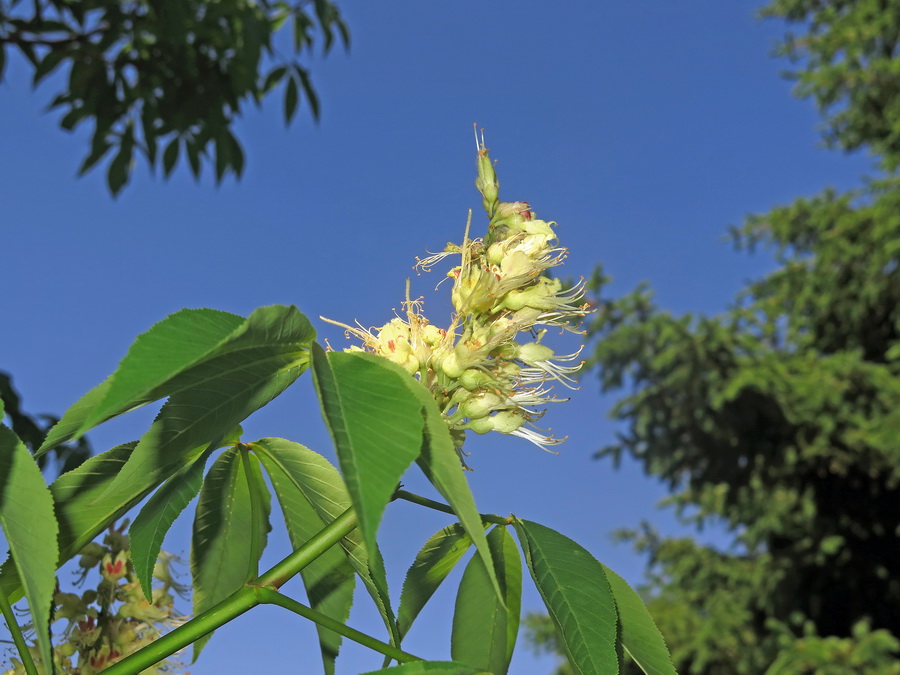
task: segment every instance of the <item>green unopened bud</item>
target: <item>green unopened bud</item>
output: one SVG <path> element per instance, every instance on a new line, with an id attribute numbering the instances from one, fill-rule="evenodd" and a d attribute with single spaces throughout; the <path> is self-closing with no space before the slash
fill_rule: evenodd
<path id="1" fill-rule="evenodd" d="M 525 419 L 520 415 L 513 411 L 501 411 L 492 416 L 493 428 L 500 433 L 509 434 L 519 429 L 525 424 Z"/>
<path id="2" fill-rule="evenodd" d="M 84 568 L 89 569 L 97 565 L 107 551 L 103 546 L 96 542 L 90 542 L 81 549 L 78 565 Z"/>
<path id="3" fill-rule="evenodd" d="M 469 391 L 472 391 L 486 387 L 493 384 L 493 378 L 487 373 L 479 369 L 473 368 L 463 372 L 459 379 L 460 386 Z"/>
<path id="4" fill-rule="evenodd" d="M 432 365 L 435 371 L 443 373 L 447 377 L 452 380 L 456 380 L 462 375 L 465 370 L 458 362 L 456 354 L 452 351 L 444 351 L 436 353 L 432 360 Z"/>
<path id="5" fill-rule="evenodd" d="M 489 157 L 487 149 L 483 146 L 483 139 L 478 152 L 477 164 L 478 176 L 475 181 L 476 187 L 483 197 L 483 206 L 489 217 L 493 216 L 496 209 L 499 204 L 499 184 L 493 164 Z"/>
<path id="6" fill-rule="evenodd" d="M 528 343 L 519 346 L 518 353 L 518 358 L 526 363 L 532 364 L 537 362 L 548 361 L 553 358 L 554 354 L 553 349 L 537 343 Z"/>
<path id="7" fill-rule="evenodd" d="M 561 281 L 557 279 L 540 278 L 537 283 L 523 290 L 513 290 L 506 294 L 498 306 L 515 312 L 527 307 L 540 310 L 550 310 L 556 308 L 559 303 L 557 296 L 561 289 Z"/>
<path id="8" fill-rule="evenodd" d="M 499 406 L 504 403 L 504 399 L 494 393 L 488 392 L 483 393 L 470 397 L 458 407 L 463 416 L 473 419 L 483 418 Z"/>
<path id="9" fill-rule="evenodd" d="M 469 429 L 478 434 L 482 435 L 494 430 L 493 417 L 489 416 L 469 421 L 465 428 Z"/>

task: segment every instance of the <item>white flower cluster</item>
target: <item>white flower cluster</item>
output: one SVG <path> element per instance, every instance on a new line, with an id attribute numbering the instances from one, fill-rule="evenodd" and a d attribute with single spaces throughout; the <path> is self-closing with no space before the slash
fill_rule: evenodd
<path id="1" fill-rule="evenodd" d="M 482 434 L 492 431 L 523 437 L 545 450 L 566 440 L 547 435 L 533 425 L 544 413 L 543 404 L 566 401 L 551 394 L 553 382 L 575 389 L 571 375 L 581 367 L 580 351 L 560 356 L 542 342 L 548 326 L 583 334 L 575 326 L 591 311 L 583 299 L 583 280 L 567 290 L 559 279 L 548 278 L 544 271 L 562 264 L 568 251 L 558 245 L 553 223 L 537 219 L 527 202 L 499 202 L 497 177 L 482 138 L 478 143 L 478 176 L 476 183 L 489 219 L 488 234 L 482 239 L 470 239 L 468 223 L 462 245 L 448 244 L 445 251 L 418 261 L 416 268 L 426 271 L 446 257 L 459 256 L 459 264 L 447 274 L 453 281 L 451 298 L 455 313 L 446 330 L 430 323 L 422 313 L 422 300 L 410 301 L 408 289 L 404 317 L 396 317 L 380 328 L 367 329 L 339 324 L 364 343 L 362 347 L 350 347 L 381 355 L 402 366 L 432 392 L 451 428 L 460 455 L 466 429 Z M 532 339 L 521 344 L 515 339 L 522 332 Z"/>

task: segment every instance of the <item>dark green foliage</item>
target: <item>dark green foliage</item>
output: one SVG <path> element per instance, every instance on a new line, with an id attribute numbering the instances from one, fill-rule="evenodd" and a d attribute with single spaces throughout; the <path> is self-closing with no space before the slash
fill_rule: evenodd
<path id="1" fill-rule="evenodd" d="M 0 397 L 6 414 L 9 418 L 12 430 L 33 455 L 43 443 L 50 428 L 56 424 L 59 418 L 46 414 L 34 416 L 22 411 L 20 398 L 12 383 L 12 377 L 7 373 L 0 371 Z M 43 472 L 58 475 L 75 468 L 92 455 L 91 446 L 87 439 L 83 437 L 73 441 L 67 442 L 53 449 L 51 453 L 45 454 L 37 458 L 38 465 Z"/>
<path id="2" fill-rule="evenodd" d="M 139 0 L 131 3 L 120 0 L 38 0 L 28 4 L 12 0 L 0 0 L 0 77 L 1 81 L 9 48 L 20 51 L 34 68 L 34 85 L 61 67 L 68 74 L 65 86 L 49 106 L 64 112 L 59 124 L 65 129 L 73 129 L 84 121 L 93 121 L 92 144 L 79 172 L 83 174 L 105 157 L 112 156 L 106 177 L 111 193 L 118 194 L 130 178 L 137 150 L 155 167 L 161 154 L 164 175 L 170 175 L 182 148 L 195 177 L 199 177 L 204 157 L 211 159 L 218 182 L 230 171 L 239 177 L 244 167 L 244 152 L 230 129 L 246 102 L 257 103 L 286 79 L 285 118 L 288 123 L 297 110 L 300 87 L 316 120 L 320 107 L 306 70 L 296 58 L 311 51 L 317 34 L 321 34 L 326 53 L 338 35 L 346 47 L 350 36 L 336 6 L 328 1 L 219 0 Z M 293 37 L 275 49 L 275 34 L 287 23 Z M 279 55 L 286 48 L 294 53 L 288 60 Z"/>
<path id="3" fill-rule="evenodd" d="M 669 501 L 691 522 L 723 522 L 733 534 L 734 549 L 724 554 L 689 540 L 659 539 L 650 531 L 629 534 L 651 556 L 651 610 L 668 640 L 680 671 L 704 673 L 761 672 L 784 654 L 791 635 L 852 636 L 867 620 L 873 629 L 895 629 L 900 623 L 900 462 L 900 210 L 900 178 L 890 178 L 843 197 L 830 191 L 752 219 L 733 233 L 739 249 L 761 245 L 776 250 L 780 268 L 749 286 L 733 308 L 717 318 L 674 317 L 658 309 L 646 288 L 618 300 L 600 299 L 601 313 L 589 330 L 597 341 L 593 357 L 605 391 L 633 385 L 635 391 L 616 404 L 612 415 L 626 424 L 625 432 L 598 456 L 631 455 L 673 489 Z M 598 274 L 593 286 L 601 299 L 604 279 Z"/>
<path id="4" fill-rule="evenodd" d="M 881 158 L 885 167 L 892 171 L 900 165 L 900 69 L 898 63 L 900 40 L 900 0 L 774 0 L 761 12 L 762 16 L 782 18 L 802 29 L 798 34 L 789 34 L 779 47 L 779 53 L 788 56 L 796 66 L 790 75 L 797 80 L 796 95 L 813 98 L 825 116 L 825 137 L 833 147 L 852 150 L 867 146 Z"/>

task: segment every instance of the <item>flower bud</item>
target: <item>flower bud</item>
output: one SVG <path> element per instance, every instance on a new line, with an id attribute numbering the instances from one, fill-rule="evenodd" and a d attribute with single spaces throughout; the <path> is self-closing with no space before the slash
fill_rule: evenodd
<path id="1" fill-rule="evenodd" d="M 504 403 L 504 399 L 494 393 L 488 392 L 469 397 L 467 400 L 460 404 L 459 409 L 463 416 L 473 419 L 483 418 L 499 406 Z"/>
<path id="2" fill-rule="evenodd" d="M 526 363 L 531 364 L 542 361 L 548 361 L 553 358 L 554 354 L 553 350 L 543 345 L 536 343 L 527 343 L 518 347 L 518 358 Z"/>
<path id="3" fill-rule="evenodd" d="M 458 379 L 460 386 L 469 391 L 473 391 L 493 384 L 493 379 L 488 373 L 476 368 L 471 368 L 464 371 Z"/>
<path id="4" fill-rule="evenodd" d="M 470 421 L 464 428 L 469 429 L 480 435 L 482 435 L 494 430 L 493 417 L 488 416 Z"/>
<path id="5" fill-rule="evenodd" d="M 478 152 L 477 163 L 478 175 L 474 184 L 483 197 L 483 206 L 487 215 L 492 216 L 499 203 L 498 197 L 499 193 L 499 184 L 493 164 L 488 155 L 488 150 L 484 147 L 483 142 Z"/>
<path id="6" fill-rule="evenodd" d="M 106 552 L 105 548 L 97 542 L 90 542 L 81 549 L 78 565 L 84 568 L 89 569 L 97 565 L 103 557 Z"/>
<path id="7" fill-rule="evenodd" d="M 509 434 L 517 430 L 525 424 L 525 419 L 519 414 L 511 410 L 501 411 L 492 416 L 493 428 L 500 433 Z"/>

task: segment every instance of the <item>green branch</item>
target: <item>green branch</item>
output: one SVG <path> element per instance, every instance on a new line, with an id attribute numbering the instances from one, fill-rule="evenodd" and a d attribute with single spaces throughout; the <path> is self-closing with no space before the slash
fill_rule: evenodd
<path id="1" fill-rule="evenodd" d="M 104 670 L 104 675 L 132 675 L 149 668 L 237 617 L 260 603 L 260 585 L 275 590 L 291 578 L 354 529 L 357 524 L 356 514 L 349 508 L 299 548 L 254 581 L 248 582 L 228 597 L 173 631 Z"/>
<path id="2" fill-rule="evenodd" d="M 453 508 L 448 505 L 436 501 L 404 490 L 397 490 L 394 495 L 394 499 L 400 499 L 442 512 L 452 515 L 457 515 Z M 483 521 L 503 525 L 508 525 L 512 524 L 512 519 L 493 514 L 478 514 Z"/>
<path id="3" fill-rule="evenodd" d="M 270 588 L 259 587 L 256 592 L 261 603 L 278 605 L 308 619 L 345 637 L 382 654 L 401 663 L 406 662 L 424 660 L 419 657 L 407 653 L 394 646 L 378 640 L 339 621 L 317 611 Z"/>
<path id="4" fill-rule="evenodd" d="M 0 592 L 0 613 L 2 613 L 22 661 L 24 667 L 28 675 L 38 675 L 38 671 L 33 660 L 27 644 L 15 617 L 5 592 Z"/>

